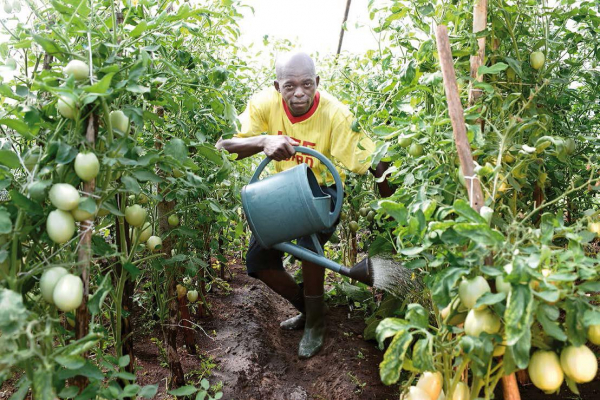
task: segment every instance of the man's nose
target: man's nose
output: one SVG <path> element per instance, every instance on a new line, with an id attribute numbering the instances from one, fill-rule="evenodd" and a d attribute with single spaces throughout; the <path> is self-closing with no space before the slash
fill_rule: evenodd
<path id="1" fill-rule="evenodd" d="M 305 94 L 304 93 L 302 89 L 300 88 L 296 88 L 295 93 L 294 91 L 294 96 L 299 98 L 304 97 Z"/>

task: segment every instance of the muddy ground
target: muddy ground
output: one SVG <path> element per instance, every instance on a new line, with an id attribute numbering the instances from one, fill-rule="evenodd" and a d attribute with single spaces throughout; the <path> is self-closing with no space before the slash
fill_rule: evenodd
<path id="1" fill-rule="evenodd" d="M 217 291 L 208 295 L 208 299 L 212 306 L 213 316 L 197 321 L 204 331 L 197 332 L 199 355 L 189 355 L 185 350 L 181 351 L 184 372 L 201 371 L 213 364 L 209 380 L 212 385 L 222 382 L 223 399 L 284 399 L 289 400 L 312 399 L 395 399 L 399 397 L 397 387 L 387 387 L 380 382 L 378 369 L 383 353 L 376 348 L 376 343 L 364 341 L 362 335 L 364 324 L 362 315 L 349 315 L 347 307 L 331 307 L 327 319 L 327 335 L 324 347 L 318 355 L 308 360 L 298 360 L 297 347 L 301 337 L 301 331 L 283 331 L 279 329 L 279 321 L 295 315 L 295 310 L 260 282 L 246 275 L 242 266 L 233 265 L 233 279 L 230 283 L 232 290 L 230 294 Z M 162 382 L 158 398 L 166 398 L 164 389 L 168 370 L 157 365 L 158 347 L 147 337 L 135 343 L 135 351 L 140 365 L 139 384 Z"/>

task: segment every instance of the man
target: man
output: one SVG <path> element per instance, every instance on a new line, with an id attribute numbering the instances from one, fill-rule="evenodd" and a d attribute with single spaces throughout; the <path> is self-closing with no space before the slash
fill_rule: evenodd
<path id="1" fill-rule="evenodd" d="M 279 58 L 276 63 L 276 78 L 273 88 L 262 91 L 251 99 L 245 111 L 240 117 L 242 124 L 241 132 L 231 139 L 220 139 L 215 147 L 237 154 L 239 159 L 263 152 L 275 161 L 275 172 L 281 172 L 304 161 L 313 170 L 324 192 L 335 197 L 335 188 L 331 186 L 333 180 L 326 167 L 315 158 L 295 152 L 294 147 L 300 145 L 315 149 L 330 159 L 334 159 L 355 173 L 364 174 L 369 170 L 369 163 L 365 161 L 375 149 L 373 142 L 362 133 L 354 132 L 351 128 L 353 117 L 347 107 L 325 92 L 317 90 L 320 78 L 316 73 L 313 60 L 306 53 L 291 53 Z M 281 251 L 262 248 L 252 236 L 247 254 L 247 270 L 249 275 L 259 279 L 299 310 L 299 315 L 281 323 L 281 329 L 305 329 L 298 351 L 299 358 L 310 358 L 322 348 L 324 336 L 324 307 L 323 303 L 324 283 L 324 268 L 306 261 L 302 261 L 303 287 L 297 284 L 291 275 L 284 270 Z M 335 226 L 319 234 L 320 241 L 323 245 L 335 231 Z M 392 194 L 386 180 L 379 184 L 379 192 L 385 197 Z M 377 177 L 381 177 L 387 166 L 381 163 L 371 172 Z M 315 250 L 309 238 L 301 238 L 298 242 L 304 247 Z"/>

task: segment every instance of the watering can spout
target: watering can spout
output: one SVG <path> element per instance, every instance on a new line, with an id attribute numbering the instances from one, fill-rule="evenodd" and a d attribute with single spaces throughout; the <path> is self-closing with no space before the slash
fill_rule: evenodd
<path id="1" fill-rule="evenodd" d="M 367 257 L 356 264 L 351 268 L 343 268 L 347 270 L 347 274 L 344 275 L 361 282 L 369 286 L 374 286 L 374 279 L 373 268 L 371 264 L 371 258 Z"/>

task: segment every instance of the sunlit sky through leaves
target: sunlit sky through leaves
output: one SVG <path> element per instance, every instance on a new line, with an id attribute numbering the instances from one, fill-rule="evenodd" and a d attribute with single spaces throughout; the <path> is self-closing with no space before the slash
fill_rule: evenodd
<path id="1" fill-rule="evenodd" d="M 343 0 L 246 0 L 242 2 L 254 8 L 254 13 L 248 8 L 243 9 L 244 18 L 240 23 L 241 36 L 240 41 L 243 45 L 250 46 L 258 50 L 263 49 L 263 39 L 266 35 L 270 42 L 288 39 L 298 49 L 311 53 L 319 52 L 320 54 L 335 53 L 337 49 L 341 26 L 347 1 Z M 369 19 L 368 6 L 368 0 L 352 0 L 342 47 L 342 52 L 362 53 L 368 49 L 376 48 L 377 40 L 369 27 L 377 24 Z"/>

